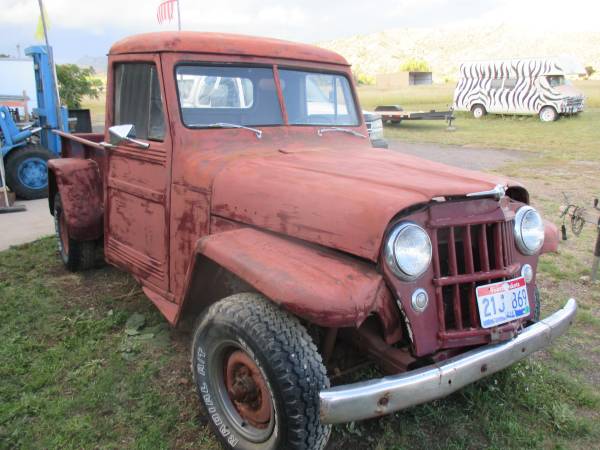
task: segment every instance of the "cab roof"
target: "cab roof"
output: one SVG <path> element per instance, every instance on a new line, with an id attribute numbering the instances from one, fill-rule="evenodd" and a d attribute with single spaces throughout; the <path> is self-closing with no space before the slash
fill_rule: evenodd
<path id="1" fill-rule="evenodd" d="M 270 38 L 232 34 L 206 32 L 175 31 L 171 32 L 159 32 L 134 35 L 118 41 L 112 46 L 109 55 L 122 54 L 168 52 L 183 52 L 250 56 L 326 63 L 349 66 L 345 58 L 335 52 L 312 45 Z"/>

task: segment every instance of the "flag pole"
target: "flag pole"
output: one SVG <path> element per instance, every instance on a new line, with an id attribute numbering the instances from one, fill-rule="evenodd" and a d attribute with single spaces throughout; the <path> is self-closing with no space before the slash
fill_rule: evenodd
<path id="1" fill-rule="evenodd" d="M 44 12 L 43 2 L 42 0 L 38 0 L 39 5 L 40 9 L 40 15 L 42 23 L 44 33 L 45 43 L 47 48 L 49 61 L 50 66 L 53 73 L 55 88 L 55 92 L 57 104 L 54 106 L 56 107 L 57 121 L 58 128 L 61 130 L 63 129 L 62 124 L 62 118 L 60 102 L 60 97 L 58 87 L 57 73 L 56 72 L 53 56 L 53 52 L 49 44 L 49 42 L 47 30 L 46 19 Z"/>
<path id="2" fill-rule="evenodd" d="M 38 0 L 40 11 L 40 15 L 42 23 L 45 41 L 45 43 L 49 50 L 49 43 L 47 31 L 46 21 L 45 17 L 43 4 L 42 0 Z"/>
<path id="3" fill-rule="evenodd" d="M 181 31 L 181 22 L 180 5 L 180 1 L 178 0 L 176 0 L 177 6 L 178 25 L 178 30 Z"/>

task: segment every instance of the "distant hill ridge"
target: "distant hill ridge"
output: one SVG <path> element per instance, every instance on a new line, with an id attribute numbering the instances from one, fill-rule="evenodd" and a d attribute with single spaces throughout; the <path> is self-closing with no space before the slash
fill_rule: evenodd
<path id="1" fill-rule="evenodd" d="M 433 71 L 434 81 L 456 80 L 460 63 L 464 61 L 529 57 L 542 57 L 568 55 L 576 58 L 585 66 L 590 66 L 600 72 L 600 32 L 567 32 L 563 31 L 545 32 L 501 25 L 493 27 L 462 28 L 451 27 L 431 29 L 417 28 L 394 29 L 366 35 L 360 35 L 320 43 L 317 45 L 336 51 L 347 58 L 356 74 L 375 75 L 379 73 L 390 73 L 398 71 L 404 62 L 411 59 L 422 59 L 428 62 Z M 593 78 L 598 78 L 600 73 L 595 73 Z"/>

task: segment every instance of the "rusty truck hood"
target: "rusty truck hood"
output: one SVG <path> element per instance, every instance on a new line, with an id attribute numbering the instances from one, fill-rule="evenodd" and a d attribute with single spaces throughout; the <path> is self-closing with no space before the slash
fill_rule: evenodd
<path id="1" fill-rule="evenodd" d="M 344 251 L 371 260 L 377 261 L 382 238 L 389 223 L 399 212 L 411 206 L 430 202 L 433 198 L 443 196 L 459 196 L 491 189 L 498 184 L 516 185 L 511 180 L 487 174 L 465 170 L 386 150 L 357 148 L 353 149 L 318 149 L 287 151 L 283 150 L 234 160 L 217 175 L 213 183 L 212 214 Z"/>

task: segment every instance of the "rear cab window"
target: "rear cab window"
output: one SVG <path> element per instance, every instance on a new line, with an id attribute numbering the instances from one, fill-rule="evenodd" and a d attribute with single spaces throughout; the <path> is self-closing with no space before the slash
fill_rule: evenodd
<path id="1" fill-rule="evenodd" d="M 165 129 L 164 114 L 157 69 L 153 63 L 118 63 L 115 68 L 115 78 L 114 125 L 131 124 L 135 126 L 136 138 L 145 140 L 158 141 L 164 141 Z"/>

